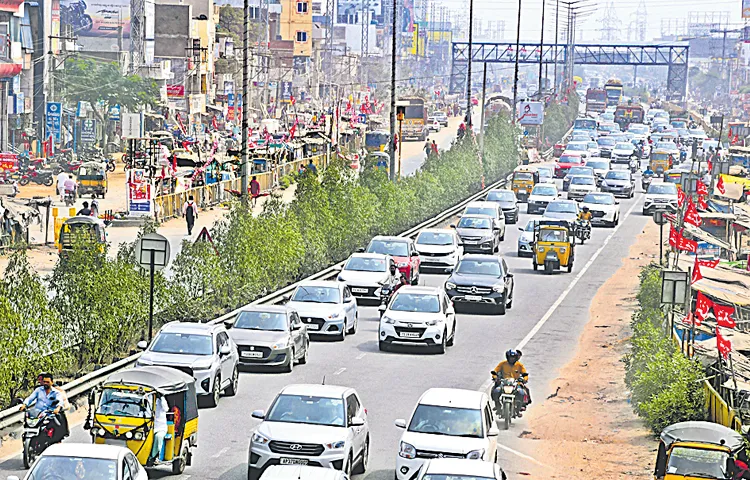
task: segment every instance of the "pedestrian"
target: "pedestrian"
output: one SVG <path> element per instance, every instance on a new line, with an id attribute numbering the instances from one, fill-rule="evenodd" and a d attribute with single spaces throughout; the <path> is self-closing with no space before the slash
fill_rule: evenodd
<path id="1" fill-rule="evenodd" d="M 77 212 L 76 216 L 91 216 L 91 210 L 89 207 L 89 203 L 84 201 L 83 204 L 83 208 Z"/>
<path id="2" fill-rule="evenodd" d="M 99 200 L 93 199 L 90 206 L 91 214 L 92 217 L 98 218 L 99 216 L 99 206 L 98 201 Z"/>
<path id="3" fill-rule="evenodd" d="M 256 176 L 253 176 L 250 185 L 250 192 L 252 199 L 252 206 L 255 207 L 257 203 L 257 200 L 260 194 L 260 185 L 258 181 Z"/>
<path id="4" fill-rule="evenodd" d="M 57 190 L 60 197 L 60 201 L 64 203 L 65 188 L 64 184 L 68 177 L 66 173 L 62 171 L 58 174 L 57 179 Z"/>
<path id="5" fill-rule="evenodd" d="M 194 197 L 190 195 L 188 201 L 184 204 L 183 209 L 183 214 L 187 223 L 188 235 L 191 235 L 194 224 L 198 216 L 198 211 L 197 206 L 194 202 Z"/>
<path id="6" fill-rule="evenodd" d="M 423 149 L 425 153 L 426 156 L 429 157 L 432 151 L 432 148 L 430 142 L 430 138 L 426 139 L 426 142 Z"/>
<path id="7" fill-rule="evenodd" d="M 317 175 L 317 168 L 314 163 L 312 159 L 310 159 L 308 164 L 307 167 L 307 168 L 312 174 Z"/>
<path id="8" fill-rule="evenodd" d="M 436 156 L 438 156 L 439 153 L 438 146 L 433 138 L 431 146 L 432 153 Z"/>

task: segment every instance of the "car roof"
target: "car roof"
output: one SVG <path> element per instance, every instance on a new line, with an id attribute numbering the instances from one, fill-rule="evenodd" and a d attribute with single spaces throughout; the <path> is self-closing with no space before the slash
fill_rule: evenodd
<path id="1" fill-rule="evenodd" d="M 344 473 L 339 470 L 330 468 L 301 465 L 270 465 L 264 472 L 260 478 L 263 480 L 335 480 L 345 478 Z"/>
<path id="2" fill-rule="evenodd" d="M 293 385 L 288 385 L 281 390 L 280 394 L 316 396 L 326 398 L 343 398 L 349 393 L 353 392 L 355 390 L 350 387 L 333 385 L 313 384 L 291 384 Z"/>
<path id="3" fill-rule="evenodd" d="M 562 204 L 573 204 L 577 205 L 578 203 L 577 201 L 573 200 L 562 199 L 558 199 L 553 201 L 549 203 L 551 204 L 555 203 Z"/>
<path id="4" fill-rule="evenodd" d="M 436 458 L 429 461 L 425 471 L 426 473 L 442 475 L 453 475 L 470 476 L 484 478 L 495 478 L 494 469 L 496 464 L 492 462 L 475 461 L 468 459 L 444 458 Z"/>
<path id="5" fill-rule="evenodd" d="M 90 458 L 116 460 L 129 450 L 123 447 L 113 445 L 109 445 L 85 443 L 71 443 L 65 442 L 52 445 L 44 451 L 43 456 L 81 457 Z"/>
<path id="6" fill-rule="evenodd" d="M 323 280 L 308 280 L 306 281 L 302 281 L 298 283 L 298 287 L 307 287 L 311 286 L 318 287 L 328 287 L 341 288 L 344 284 L 340 282 L 335 281 Z"/>
<path id="7" fill-rule="evenodd" d="M 407 286 L 400 287 L 397 291 L 397 293 L 423 294 L 432 294 L 436 295 L 440 294 L 441 288 L 437 287 L 417 286 L 411 286 L 405 285 Z"/>
<path id="8" fill-rule="evenodd" d="M 160 332 L 178 333 L 200 333 L 207 334 L 213 332 L 219 325 L 215 324 L 188 322 L 180 322 L 176 321 L 165 324 L 161 329 Z"/>
<path id="9" fill-rule="evenodd" d="M 492 220 L 492 217 L 488 215 L 482 214 L 465 214 L 461 216 L 462 220 L 464 218 L 484 218 L 490 220 Z"/>
<path id="10" fill-rule="evenodd" d="M 498 205 L 494 202 L 484 201 L 472 201 L 474 202 L 470 202 L 466 205 L 467 209 L 469 207 L 483 207 L 496 209 Z"/>
<path id="11" fill-rule="evenodd" d="M 390 236 L 379 235 L 372 238 L 371 241 L 378 241 L 401 242 L 407 242 L 407 243 L 412 241 L 411 239 L 406 237 Z"/>
<path id="12" fill-rule="evenodd" d="M 552 187 L 556 189 L 557 189 L 557 185 L 552 183 L 537 183 L 534 187 L 534 189 L 541 186 L 542 187 Z"/>
<path id="13" fill-rule="evenodd" d="M 500 263 L 501 257 L 495 255 L 485 254 L 466 254 L 461 257 L 461 260 L 477 260 L 486 261 L 493 260 Z"/>
<path id="14" fill-rule="evenodd" d="M 389 257 L 389 255 L 374 253 L 358 252 L 360 253 L 354 253 L 349 257 L 352 258 L 361 258 L 376 259 L 387 260 Z"/>
<path id="15" fill-rule="evenodd" d="M 431 388 L 424 393 L 419 400 L 419 404 L 438 406 L 449 406 L 457 408 L 476 409 L 481 409 L 485 393 L 474 390 L 445 388 Z"/>
<path id="16" fill-rule="evenodd" d="M 427 228 L 420 230 L 419 234 L 423 233 L 433 233 L 448 234 L 455 235 L 455 232 L 452 230 L 440 228 Z"/>
<path id="17" fill-rule="evenodd" d="M 255 304 L 245 305 L 239 312 L 240 313 L 245 311 L 254 312 L 283 313 L 286 313 L 293 310 L 285 305 Z"/>

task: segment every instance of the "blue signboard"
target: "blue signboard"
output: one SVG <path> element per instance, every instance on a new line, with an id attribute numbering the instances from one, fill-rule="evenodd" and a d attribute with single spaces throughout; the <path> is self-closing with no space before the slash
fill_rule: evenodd
<path id="1" fill-rule="evenodd" d="M 46 135 L 47 139 L 50 135 L 54 135 L 54 141 L 58 144 L 61 140 L 61 130 L 62 106 L 60 102 L 47 102 L 46 109 Z"/>
<path id="2" fill-rule="evenodd" d="M 80 138 L 81 142 L 86 143 L 92 143 L 96 142 L 96 120 L 90 119 L 86 119 L 81 121 L 81 127 Z"/>
<path id="3" fill-rule="evenodd" d="M 115 105 L 110 107 L 109 116 L 109 120 L 114 121 L 120 121 L 121 119 L 121 109 L 120 105 Z"/>

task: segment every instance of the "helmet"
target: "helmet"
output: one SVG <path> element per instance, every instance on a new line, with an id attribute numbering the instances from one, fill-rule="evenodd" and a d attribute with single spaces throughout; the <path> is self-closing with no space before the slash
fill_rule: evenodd
<path id="1" fill-rule="evenodd" d="M 516 350 L 511 349 L 511 350 L 506 351 L 505 354 L 506 359 L 509 363 L 513 364 L 519 360 L 521 356 L 521 352 Z"/>
<path id="2" fill-rule="evenodd" d="M 589 207 L 587 206 L 583 206 L 582 209 L 584 212 L 588 212 L 589 211 Z"/>

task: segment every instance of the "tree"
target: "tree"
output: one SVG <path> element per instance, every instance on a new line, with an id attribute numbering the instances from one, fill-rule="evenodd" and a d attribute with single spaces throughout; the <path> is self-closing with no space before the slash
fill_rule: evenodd
<path id="1" fill-rule="evenodd" d="M 67 101 L 73 103 L 81 101 L 89 103 L 96 118 L 106 126 L 109 119 L 111 107 L 118 105 L 122 108 L 132 112 L 137 111 L 146 106 L 156 108 L 160 97 L 159 85 L 153 80 L 141 77 L 137 75 L 123 75 L 117 62 L 103 62 L 85 58 L 70 58 L 65 61 L 65 68 L 55 73 L 57 81 L 61 83 L 62 96 Z M 106 127 L 104 141 L 106 146 Z"/>
<path id="2" fill-rule="evenodd" d="M 39 372 L 44 371 L 56 372 L 67 365 L 66 342 L 59 317 L 50 309 L 45 288 L 39 276 L 31 269 L 24 250 L 20 250 L 12 254 L 0 285 L 0 406 L 5 406 L 21 391 L 33 385 Z"/>

